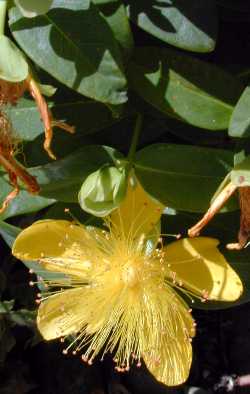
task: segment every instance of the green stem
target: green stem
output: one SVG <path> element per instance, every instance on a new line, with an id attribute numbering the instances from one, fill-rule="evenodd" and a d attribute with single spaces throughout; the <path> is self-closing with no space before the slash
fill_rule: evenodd
<path id="1" fill-rule="evenodd" d="M 128 155 L 128 169 L 130 170 L 133 165 L 134 160 L 137 146 L 138 141 L 140 133 L 142 126 L 143 116 L 139 113 L 137 116 L 135 126 L 131 144 L 130 147 L 130 149 Z"/>
<path id="2" fill-rule="evenodd" d="M 6 18 L 7 2 L 9 0 L 0 0 L 0 35 L 2 35 L 4 34 L 5 22 Z"/>

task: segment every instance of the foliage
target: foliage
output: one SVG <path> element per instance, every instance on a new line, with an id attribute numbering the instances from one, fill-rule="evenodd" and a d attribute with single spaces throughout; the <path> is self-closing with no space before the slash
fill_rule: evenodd
<path id="1" fill-rule="evenodd" d="M 0 109 L 10 120 L 18 147 L 14 154 L 16 161 L 35 177 L 41 189 L 38 195 L 31 195 L 20 181 L 20 192 L 0 215 L 0 233 L 3 238 L 3 256 L 0 263 L 0 341 L 5 344 L 0 350 L 0 369 L 15 347 L 15 327 L 19 325 L 33 331 L 34 305 L 31 300 L 32 291 L 28 288 L 24 294 L 11 279 L 11 273 L 21 271 L 26 283 L 26 271 L 7 259 L 8 251 L 5 241 L 10 247 L 19 231 L 38 218 L 65 218 L 64 208 L 70 208 L 75 215 L 88 223 L 96 219 L 91 215 L 102 216 L 108 214 L 121 203 L 125 195 L 127 175 L 132 168 L 141 184 L 148 193 L 167 207 L 162 229 L 169 234 L 184 234 L 206 212 L 214 195 L 219 193 L 230 180 L 236 187 L 250 186 L 249 142 L 250 130 L 250 66 L 248 58 L 250 6 L 244 1 L 214 0 L 204 2 L 197 0 L 70 0 L 18 0 L 14 1 L 0 0 Z M 220 213 L 203 233 L 220 240 L 220 250 L 235 269 L 244 283 L 244 295 L 235 304 L 217 303 L 196 303 L 197 308 L 216 309 L 250 301 L 250 256 L 248 247 L 238 252 L 226 250 L 225 245 L 237 237 L 240 213 L 237 194 L 224 205 Z M 13 100 L 5 100 L 3 95 L 13 94 L 13 87 L 25 80 L 30 74 L 35 78 L 44 94 L 48 92 L 47 102 L 53 117 L 74 126 L 76 131 L 72 136 L 56 129 L 52 143 L 57 160 L 53 162 L 43 150 L 43 125 L 37 108 L 30 94 L 21 92 Z M 12 189 L 5 167 L 0 166 L 0 207 Z M 26 262 L 29 268 L 36 269 L 35 263 Z M 78 204 L 90 214 L 84 214 Z M 138 113 L 141 119 L 138 125 Z"/>

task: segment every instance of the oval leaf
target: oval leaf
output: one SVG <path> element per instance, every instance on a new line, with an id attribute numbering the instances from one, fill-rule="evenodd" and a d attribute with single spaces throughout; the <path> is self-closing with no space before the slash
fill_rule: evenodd
<path id="1" fill-rule="evenodd" d="M 217 33 L 217 23 L 218 25 L 216 5 L 214 1 L 202 2 L 199 0 L 160 0 L 152 1 L 136 0 L 138 1 L 129 0 L 129 4 L 128 9 L 130 17 L 137 25 L 146 31 L 160 39 L 170 44 L 183 49 L 199 52 L 209 52 L 213 50 L 215 46 Z"/>
<path id="2" fill-rule="evenodd" d="M 161 202 L 166 206 L 180 210 L 195 212 L 201 212 L 206 211 L 210 203 L 213 194 L 226 175 L 231 169 L 233 165 L 233 153 L 228 151 L 184 145 L 164 144 L 156 144 L 147 147 L 137 153 L 135 163 L 135 169 L 136 175 L 145 190 Z M 226 210 L 236 209 L 235 204 L 229 202 L 234 205 L 227 206 Z"/>
<path id="3" fill-rule="evenodd" d="M 17 8 L 10 8 L 10 28 L 17 41 L 24 50 L 38 65 L 67 86 L 74 89 L 84 95 L 105 103 L 120 104 L 127 100 L 125 88 L 126 84 L 119 47 L 107 22 L 100 13 L 97 6 L 87 1 L 72 0 L 64 3 L 60 0 L 54 0 L 49 12 L 34 19 L 25 19 Z"/>
<path id="4" fill-rule="evenodd" d="M 29 193 L 25 190 L 21 190 L 15 199 L 12 200 L 5 211 L 0 215 L 0 220 L 1 220 L 18 215 L 39 211 L 39 210 L 48 206 L 54 203 L 56 201 L 53 199 L 45 198 L 38 195 L 33 195 Z M 2 176 L 0 179 L 0 207 L 8 194 L 13 188 Z"/>
<path id="5" fill-rule="evenodd" d="M 232 114 L 229 127 L 229 135 L 233 137 L 238 137 L 245 138 L 250 136 L 250 114 L 249 110 L 250 106 L 250 87 L 246 87 L 239 100 Z"/>
<path id="6" fill-rule="evenodd" d="M 118 120 L 113 117 L 109 109 L 101 103 L 87 101 L 78 97 L 75 101 L 60 103 L 51 103 L 50 108 L 55 119 L 63 120 L 69 124 L 74 125 L 77 132 L 73 136 L 69 136 L 71 140 L 77 138 L 81 135 L 85 135 L 93 133 L 117 122 Z M 23 98 L 18 101 L 17 105 L 6 108 L 6 113 L 11 121 L 17 138 L 23 141 L 33 141 L 36 137 L 44 132 L 44 126 L 40 119 L 40 115 L 37 109 L 36 103 L 32 100 Z"/>
<path id="7" fill-rule="evenodd" d="M 2 79 L 11 82 L 20 82 L 26 79 L 29 70 L 28 65 L 23 54 L 9 38 L 3 35 L 0 35 L 0 79 Z"/>
<path id="8" fill-rule="evenodd" d="M 35 16 L 47 13 L 51 6 L 53 2 L 53 0 L 44 0 L 40 1 L 34 0 L 15 0 L 15 3 L 19 8 L 24 16 L 30 18 L 35 17 Z"/>
<path id="9" fill-rule="evenodd" d="M 129 71 L 130 81 L 134 90 L 146 101 L 153 106 L 167 115 L 199 127 L 211 130 L 221 130 L 227 128 L 234 107 L 242 91 L 242 86 L 236 79 L 215 66 L 171 50 L 164 48 L 149 47 L 147 48 L 137 48 L 135 55 L 134 60 L 130 65 Z"/>
<path id="10" fill-rule="evenodd" d="M 120 0 L 100 0 L 92 0 L 94 4 L 98 5 L 98 7 L 103 16 L 110 27 L 116 39 L 119 43 L 123 50 L 124 50 L 125 54 L 129 56 L 132 51 L 133 47 L 133 36 L 130 27 L 129 21 L 127 16 L 125 7 Z"/>
<path id="11" fill-rule="evenodd" d="M 19 233 L 20 233 L 21 229 L 17 227 L 5 222 L 1 220 L 0 221 L 0 233 L 3 238 L 9 247 L 12 247 L 13 244 L 15 239 Z"/>

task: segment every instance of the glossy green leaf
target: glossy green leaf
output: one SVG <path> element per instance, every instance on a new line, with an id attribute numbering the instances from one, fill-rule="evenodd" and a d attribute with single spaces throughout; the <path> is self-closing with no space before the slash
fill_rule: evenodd
<path id="1" fill-rule="evenodd" d="M 90 174 L 83 183 L 79 192 L 79 202 L 82 209 L 96 216 L 102 217 L 108 215 L 116 208 L 117 208 L 125 196 L 127 187 L 127 175 L 125 169 L 120 169 L 113 167 L 106 166 Z"/>
<path id="2" fill-rule="evenodd" d="M 232 171 L 231 172 L 231 181 L 236 185 L 239 187 L 250 186 L 250 156 L 247 156 L 244 160 L 235 165 Z"/>
<path id="3" fill-rule="evenodd" d="M 54 200 L 49 198 L 45 198 L 38 195 L 31 194 L 24 190 L 21 190 L 17 197 L 11 201 L 6 210 L 0 215 L 0 219 L 3 220 L 10 217 L 27 213 L 35 212 L 52 204 Z M 0 178 L 0 205 L 2 203 L 10 191 L 13 189 L 7 181 L 2 175 Z"/>
<path id="4" fill-rule="evenodd" d="M 9 300 L 11 301 L 6 301 L 0 302 L 0 314 L 6 314 L 10 313 L 14 306 L 15 301 L 13 300 Z"/>
<path id="5" fill-rule="evenodd" d="M 44 0 L 40 1 L 34 0 L 14 0 L 16 5 L 18 6 L 24 16 L 30 18 L 35 17 L 35 16 L 47 13 L 51 6 L 53 2 L 53 0 Z"/>
<path id="6" fill-rule="evenodd" d="M 178 119 L 174 118 L 166 117 L 163 113 L 158 111 L 151 107 L 150 108 L 153 116 L 156 117 L 156 127 L 164 133 L 168 133 L 178 138 L 178 141 L 185 143 L 194 144 L 201 146 L 211 146 L 224 147 L 225 142 L 228 138 L 227 131 L 215 130 L 211 133 L 211 130 L 207 130 L 183 122 Z M 145 102 L 145 106 L 149 107 Z M 157 131 L 155 129 L 154 133 Z"/>
<path id="7" fill-rule="evenodd" d="M 11 82 L 19 82 L 25 80 L 28 74 L 28 64 L 24 56 L 20 50 L 16 46 L 7 36 L 0 35 L 0 79 Z"/>
<path id="8" fill-rule="evenodd" d="M 229 126 L 229 135 L 233 137 L 240 137 L 245 138 L 250 136 L 250 87 L 246 87 L 239 100 L 232 114 L 232 115 Z"/>
<path id="9" fill-rule="evenodd" d="M 143 48 L 137 48 L 133 62 L 131 62 L 129 70 L 130 81 L 133 89 L 146 101 L 169 117 L 173 117 L 198 127 L 213 130 L 218 130 L 227 129 L 233 109 L 242 91 L 242 86 L 235 78 L 215 66 L 172 50 L 164 48 L 148 47 Z"/>
<path id="10" fill-rule="evenodd" d="M 15 239 L 19 233 L 20 233 L 21 229 L 8 223 L 1 220 L 0 221 L 0 233 L 3 238 L 10 248 L 13 244 L 15 240 Z"/>
<path id="11" fill-rule="evenodd" d="M 133 36 L 131 31 L 130 26 L 125 7 L 120 0 L 102 1 L 104 0 L 92 0 L 98 7 L 102 15 L 110 27 L 112 31 L 115 38 L 123 49 L 126 55 L 130 55 L 133 48 Z"/>
<path id="12" fill-rule="evenodd" d="M 66 3 L 59 0 L 54 0 L 49 12 L 33 19 L 23 18 L 18 8 L 10 8 L 10 28 L 16 40 L 31 59 L 35 61 L 38 65 L 67 86 L 74 89 L 84 95 L 105 103 L 120 104 L 126 101 L 126 80 L 124 75 L 120 50 L 110 27 L 100 13 L 97 6 L 85 0 L 72 0 Z"/>
<path id="13" fill-rule="evenodd" d="M 122 156 L 119 152 L 109 147 L 97 145 L 92 145 L 90 146 L 86 146 L 61 160 L 56 161 L 43 166 L 35 167 L 29 171 L 38 178 L 37 179 L 41 188 L 41 195 L 61 201 L 68 202 L 77 202 L 79 189 L 87 176 L 102 166 L 107 165 L 113 165 L 117 163 Z"/>
<path id="14" fill-rule="evenodd" d="M 215 46 L 217 33 L 217 23 L 218 25 L 216 5 L 214 1 L 201 2 L 200 0 L 147 0 L 149 1 L 139 0 L 135 1 L 129 0 L 129 4 L 128 8 L 130 17 L 137 25 L 154 36 L 170 44 L 183 49 L 199 52 L 209 52 L 213 50 Z"/>
<path id="15" fill-rule="evenodd" d="M 162 144 L 157 144 L 146 147 L 137 153 L 135 163 L 135 173 L 145 190 L 160 201 L 166 206 L 176 209 L 193 212 L 201 212 L 206 211 L 210 204 L 210 201 L 215 191 L 226 175 L 231 169 L 233 165 L 233 153 L 228 151 L 216 149 L 198 147 L 186 145 Z M 230 205 L 226 209 L 236 209 L 235 204 Z"/>
<path id="16" fill-rule="evenodd" d="M 18 309 L 20 310 L 10 312 L 9 320 L 10 319 L 12 323 L 22 326 L 30 327 L 31 328 L 35 326 L 36 311 L 33 311 L 25 309 Z"/>
<path id="17" fill-rule="evenodd" d="M 74 136 L 70 135 L 69 138 L 78 138 L 81 133 L 81 135 L 90 134 L 114 123 L 118 120 L 113 118 L 109 109 L 102 104 L 91 101 L 79 100 L 72 102 L 67 102 L 60 104 L 51 104 L 50 107 L 55 119 L 62 120 L 75 127 L 76 132 Z M 34 101 L 23 98 L 18 101 L 16 106 L 7 108 L 6 112 L 12 123 L 15 135 L 23 141 L 32 141 L 39 135 L 44 132 L 44 127 L 42 122 L 36 105 Z M 65 131 L 55 130 L 55 133 L 63 133 Z"/>

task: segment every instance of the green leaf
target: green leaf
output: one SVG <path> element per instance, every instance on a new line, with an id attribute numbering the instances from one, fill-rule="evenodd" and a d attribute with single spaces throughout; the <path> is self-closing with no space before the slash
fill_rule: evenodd
<path id="1" fill-rule="evenodd" d="M 28 64 L 23 54 L 9 38 L 3 35 L 0 35 L 0 79 L 10 82 L 19 82 L 25 80 L 28 75 Z"/>
<path id="2" fill-rule="evenodd" d="M 228 151 L 216 149 L 191 146 L 185 145 L 163 144 L 154 144 L 143 149 L 136 154 L 135 167 L 136 175 L 143 187 L 146 191 L 165 205 L 175 209 L 193 212 L 202 212 L 206 211 L 210 204 L 210 200 L 213 194 L 226 175 L 231 169 L 233 165 L 233 153 Z M 235 203 L 231 199 L 225 210 L 236 209 Z"/>
<path id="3" fill-rule="evenodd" d="M 247 156 L 244 160 L 235 165 L 232 171 L 231 172 L 231 182 L 239 187 L 250 186 L 250 156 Z"/>
<path id="4" fill-rule="evenodd" d="M 118 121 L 113 118 L 108 108 L 102 104 L 94 102 L 88 102 L 83 99 L 72 102 L 66 102 L 62 104 L 51 104 L 50 108 L 55 119 L 66 121 L 69 124 L 75 126 L 76 131 L 75 135 L 69 137 L 69 139 L 78 138 L 80 134 L 85 135 L 93 133 Z M 16 135 L 21 141 L 31 141 L 44 132 L 44 126 L 40 119 L 40 115 L 37 109 L 36 103 L 32 100 L 21 98 L 15 107 L 9 107 L 6 109 L 6 113 L 11 121 Z M 64 133 L 63 131 L 59 130 L 54 133 Z"/>
<path id="5" fill-rule="evenodd" d="M 33 195 L 22 189 L 17 196 L 17 197 L 12 200 L 5 211 L 0 215 L 0 219 L 2 220 L 10 217 L 27 213 L 35 212 L 52 204 L 55 200 L 42 197 L 38 195 Z M 8 194 L 13 188 L 3 177 L 0 177 L 0 203 L 1 205 Z"/>
<path id="6" fill-rule="evenodd" d="M 124 75 L 120 50 L 110 27 L 100 13 L 97 6 L 85 0 L 73 0 L 66 2 L 55 0 L 48 14 L 39 16 L 33 19 L 24 19 L 17 8 L 10 8 L 10 28 L 16 40 L 31 59 L 35 61 L 38 65 L 64 84 L 84 95 L 105 103 L 120 104 L 126 101 L 126 80 Z"/>
<path id="7" fill-rule="evenodd" d="M 14 306 L 15 301 L 13 300 L 9 300 L 11 301 L 0 301 L 0 314 L 7 314 L 11 312 Z"/>
<path id="8" fill-rule="evenodd" d="M 213 130 L 222 130 L 227 129 L 233 109 L 242 91 L 242 86 L 235 78 L 213 65 L 174 51 L 167 48 L 145 47 L 143 48 L 137 48 L 133 62 L 131 62 L 129 70 L 130 82 L 134 90 L 147 102 L 168 116 L 173 117 L 198 127 Z"/>
<path id="9" fill-rule="evenodd" d="M 9 317 L 12 323 L 16 324 L 21 326 L 34 327 L 35 323 L 36 313 L 36 311 L 33 311 L 25 309 L 20 309 L 16 311 L 12 311 Z"/>
<path id="10" fill-rule="evenodd" d="M 10 248 L 12 245 L 13 244 L 15 239 L 19 233 L 20 233 L 21 229 L 17 227 L 5 222 L 1 220 L 0 221 L 0 233 L 3 238 Z"/>
<path id="11" fill-rule="evenodd" d="M 35 16 L 47 13 L 51 6 L 53 2 L 53 0 L 44 0 L 40 1 L 34 0 L 14 0 L 16 5 L 18 6 L 24 16 L 30 18 L 35 17 Z"/>
<path id="12" fill-rule="evenodd" d="M 116 208 L 117 208 L 125 196 L 127 187 L 127 175 L 124 168 L 120 170 L 118 168 L 106 166 L 92 173 L 86 178 L 81 187 L 79 194 L 79 202 L 82 209 L 89 213 L 99 217 L 107 216 L 109 214 Z"/>
<path id="13" fill-rule="evenodd" d="M 238 137 L 245 138 L 250 136 L 250 114 L 249 110 L 250 106 L 250 86 L 246 87 L 233 111 L 229 126 L 229 130 L 228 132 L 231 137 Z"/>
<path id="14" fill-rule="evenodd" d="M 209 52 L 213 50 L 215 46 L 217 34 L 217 23 L 218 25 L 216 5 L 214 1 L 201 2 L 200 0 L 147 0 L 149 1 L 139 0 L 135 1 L 129 0 L 129 4 L 128 9 L 130 17 L 137 25 L 154 36 L 170 44 L 183 49 L 199 52 Z"/>
<path id="15" fill-rule="evenodd" d="M 35 167 L 29 171 L 38 178 L 37 179 L 41 188 L 41 195 L 45 196 L 49 198 L 54 198 L 60 201 L 69 202 L 77 202 L 79 189 L 86 177 L 99 168 L 105 165 L 115 165 L 122 156 L 118 151 L 109 147 L 97 145 L 92 145 L 90 146 L 86 146 L 61 160 L 42 166 Z"/>
<path id="16" fill-rule="evenodd" d="M 133 43 L 133 37 L 127 15 L 125 7 L 120 0 L 107 1 L 93 0 L 93 3 L 97 5 L 103 17 L 106 21 L 110 27 L 113 33 L 114 37 L 118 42 L 128 57 L 131 53 L 133 48 L 134 41 Z"/>

